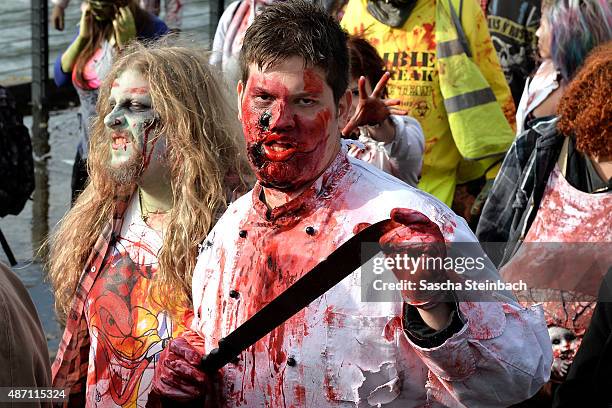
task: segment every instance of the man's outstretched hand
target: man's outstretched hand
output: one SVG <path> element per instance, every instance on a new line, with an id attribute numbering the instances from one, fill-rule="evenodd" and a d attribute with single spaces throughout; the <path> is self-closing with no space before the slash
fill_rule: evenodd
<path id="1" fill-rule="evenodd" d="M 398 255 L 419 258 L 424 262 L 429 258 L 444 258 L 446 254 L 445 240 L 441 231 L 437 224 L 418 211 L 406 208 L 396 208 L 391 211 L 391 220 L 384 235 L 379 239 L 379 243 L 386 257 L 394 258 Z M 430 267 L 426 267 L 421 263 L 420 267 L 415 270 L 400 269 L 396 266 L 393 271 L 397 279 L 404 282 L 414 282 L 415 289 L 402 291 L 403 300 L 410 305 L 415 306 L 424 322 L 433 329 L 440 330 L 447 324 L 452 309 L 449 304 L 442 301 L 448 293 L 439 291 L 421 290 L 419 283 L 422 279 L 430 284 L 446 280 L 446 271 Z M 359 232 L 371 224 L 365 223 L 355 225 L 354 234 Z"/>
<path id="2" fill-rule="evenodd" d="M 204 340 L 196 333 L 192 331 L 186 331 L 183 335 L 170 341 L 168 345 L 161 353 L 154 375 L 152 392 L 162 398 L 180 402 L 186 402 L 205 398 L 210 383 L 208 376 L 199 368 L 204 352 Z"/>
<path id="3" fill-rule="evenodd" d="M 391 211 L 391 220 L 384 235 L 379 239 L 379 243 L 386 257 L 394 258 L 398 255 L 416 258 L 422 257 L 424 262 L 426 258 L 444 258 L 446 254 L 444 237 L 438 225 L 423 214 L 418 211 L 406 208 L 396 208 Z M 444 271 L 433 268 L 420 267 L 416 270 L 401 269 L 396 267 L 393 271 L 399 281 L 413 281 L 418 289 L 420 280 L 424 280 L 428 282 L 438 282 L 445 277 Z M 402 294 L 405 301 L 410 304 L 419 307 L 423 306 L 427 307 L 431 302 L 435 301 L 436 293 L 416 289 L 403 291 Z M 356 233 L 369 226 L 367 222 L 356 225 L 354 232 Z"/>

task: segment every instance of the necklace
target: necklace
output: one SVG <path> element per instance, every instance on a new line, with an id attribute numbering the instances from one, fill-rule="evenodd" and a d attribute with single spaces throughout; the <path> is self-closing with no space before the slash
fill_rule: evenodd
<path id="1" fill-rule="evenodd" d="M 142 193 L 140 189 L 138 189 L 139 200 L 140 212 L 140 216 L 141 220 L 145 223 L 147 223 L 151 214 L 158 215 L 167 213 L 170 210 L 162 211 L 157 210 L 153 211 L 150 211 L 145 208 L 143 204 L 142 195 Z"/>

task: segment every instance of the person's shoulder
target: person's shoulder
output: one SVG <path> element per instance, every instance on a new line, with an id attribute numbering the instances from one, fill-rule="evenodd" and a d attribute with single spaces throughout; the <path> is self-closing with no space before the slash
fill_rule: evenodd
<path id="1" fill-rule="evenodd" d="M 222 15 L 221 19 L 226 18 L 232 18 L 238 7 L 242 2 L 244 0 L 237 0 L 232 2 L 226 7 L 226 8 L 222 14 Z"/>
<path id="2" fill-rule="evenodd" d="M 166 23 L 157 16 L 153 15 L 152 14 L 154 29 L 154 34 L 157 35 L 161 35 L 166 34 L 169 30 Z"/>
<path id="3" fill-rule="evenodd" d="M 252 207 L 252 190 L 249 191 L 230 204 L 214 226 L 213 230 L 216 230 L 236 228 L 242 219 L 244 219 Z"/>
<path id="4" fill-rule="evenodd" d="M 457 215 L 447 206 L 437 198 L 417 188 L 413 187 L 367 163 L 355 158 L 349 158 L 354 172 L 359 176 L 357 181 L 351 189 L 354 197 L 358 197 L 367 204 L 367 212 L 374 218 L 388 218 L 392 209 L 397 208 L 409 208 L 421 212 L 441 226 L 444 236 L 450 241 L 473 242 L 475 238 L 469 229 L 465 220 Z M 356 208 L 356 212 L 361 212 L 362 208 Z"/>
<path id="5" fill-rule="evenodd" d="M 147 13 L 150 19 L 150 25 L 146 28 L 144 32 L 139 33 L 139 36 L 145 39 L 152 39 L 160 37 L 168 33 L 169 29 L 165 22 L 157 16 L 152 13 L 148 12 Z"/>
<path id="6" fill-rule="evenodd" d="M 26 288 L 18 276 L 0 261 L 0 311 L 2 315 L 3 326 L 1 332 L 8 335 L 0 337 L 4 351 L 11 349 L 20 352 L 6 353 L 0 358 L 3 370 L 0 374 L 0 386 L 49 386 L 51 383 L 48 351 L 46 345 L 46 339 L 34 304 Z"/>
<path id="7" fill-rule="evenodd" d="M 390 115 L 391 120 L 399 124 L 416 128 L 422 131 L 422 128 L 418 120 L 411 116 L 407 115 Z"/>
<path id="8" fill-rule="evenodd" d="M 394 125 L 398 134 L 418 142 L 422 151 L 424 149 L 425 139 L 422 127 L 419 122 L 414 117 L 408 116 L 391 115 L 390 118 Z"/>
<path id="9" fill-rule="evenodd" d="M 221 34 L 224 36 L 239 6 L 243 0 L 236 0 L 228 5 L 222 14 L 219 20 L 217 28 L 217 33 Z"/>
<path id="10" fill-rule="evenodd" d="M 439 201 L 432 196 L 416 188 L 364 161 L 353 157 L 348 157 L 354 171 L 359 175 L 359 179 L 354 188 L 363 192 L 375 198 L 381 198 L 385 200 L 398 201 L 402 201 L 408 198 L 419 201 Z"/>
<path id="11" fill-rule="evenodd" d="M 5 300 L 17 294 L 25 293 L 25 288 L 19 279 L 7 266 L 0 262 L 0 298 Z"/>

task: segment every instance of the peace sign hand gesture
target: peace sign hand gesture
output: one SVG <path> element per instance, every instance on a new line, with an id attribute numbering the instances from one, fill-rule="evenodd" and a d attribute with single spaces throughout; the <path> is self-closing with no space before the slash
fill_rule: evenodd
<path id="1" fill-rule="evenodd" d="M 400 104 L 400 99 L 382 99 L 381 95 L 390 77 L 390 73 L 386 72 L 379 81 L 376 86 L 371 95 L 367 96 L 366 85 L 366 80 L 364 76 L 360 76 L 358 84 L 359 96 L 359 102 L 354 115 L 348 122 L 342 131 L 342 136 L 347 137 L 358 127 L 368 125 L 376 125 L 381 123 L 391 115 L 407 115 L 406 111 L 394 108 L 392 107 Z"/>

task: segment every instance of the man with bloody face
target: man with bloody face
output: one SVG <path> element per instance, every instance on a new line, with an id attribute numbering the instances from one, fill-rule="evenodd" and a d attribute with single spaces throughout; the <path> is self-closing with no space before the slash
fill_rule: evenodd
<path id="1" fill-rule="evenodd" d="M 246 137 L 248 157 L 262 186 L 282 192 L 290 196 L 298 192 L 327 168 L 338 152 L 340 145 L 337 139 L 328 136 L 335 133 L 333 126 L 338 124 L 332 118 L 346 113 L 346 106 L 333 107 L 335 98 L 331 89 L 324 86 L 324 73 L 315 67 L 304 69 L 302 59 L 296 56 L 277 63 L 274 71 L 264 71 L 257 69 L 245 83 L 239 82 L 240 113 Z"/>
<path id="2" fill-rule="evenodd" d="M 356 116 L 349 121 L 348 60 L 345 34 L 337 23 L 316 6 L 300 0 L 275 4 L 266 9 L 246 32 L 241 57 L 242 79 L 238 85 L 239 110 L 247 145 L 248 157 L 259 181 L 252 191 L 231 205 L 202 244 L 191 286 L 195 318 L 190 328 L 200 335 L 200 343 L 185 335 L 171 341 L 160 357 L 154 382 L 154 392 L 177 402 L 204 398 L 206 406 L 336 407 L 363 406 L 507 406 L 533 395 L 545 381 L 551 362 L 547 331 L 539 308 L 521 309 L 510 296 L 502 302 L 443 302 L 445 292 L 426 290 L 404 290 L 396 302 L 364 302 L 360 297 L 367 271 L 362 266 L 240 354 L 236 360 L 211 373 L 202 366 L 200 359 L 224 338 L 287 289 L 358 232 L 379 221 L 391 218 L 379 242 L 392 256 L 419 248 L 430 255 L 436 252 L 434 244 L 469 242 L 483 254 L 464 220 L 453 214 L 444 204 L 361 161 L 349 157 L 340 141 L 341 130 L 350 133 L 344 125 L 357 126 L 385 118 L 376 113 L 389 104 L 376 98 L 378 86 L 369 97 L 362 94 Z M 436 282 L 447 279 L 442 272 L 421 268 L 408 279 Z M 488 260 L 481 276 L 498 276 Z"/>

